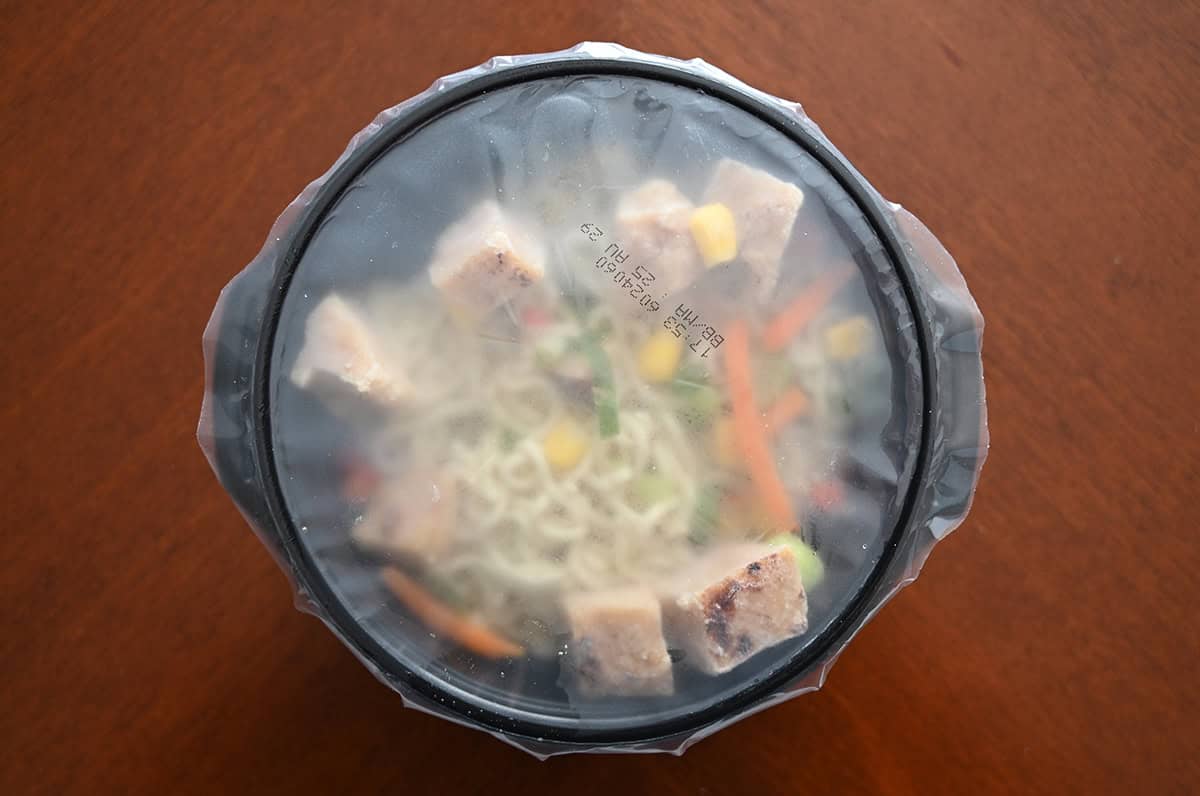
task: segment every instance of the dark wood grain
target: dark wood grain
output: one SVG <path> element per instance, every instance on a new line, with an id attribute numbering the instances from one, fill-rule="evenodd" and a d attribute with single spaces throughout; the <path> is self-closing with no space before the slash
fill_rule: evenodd
<path id="1" fill-rule="evenodd" d="M 1200 244 L 1200 12 L 1195 3 L 769 2 L 618 2 L 574 5 L 558 0 L 457 7 L 449 3 L 0 3 L 0 358 L 4 528 L 0 533 L 0 793 L 14 793 L 663 793 L 1185 793 L 1200 790 L 1200 721 L 1197 512 L 1200 507 L 1200 393 L 1196 265 Z M 987 318 L 986 359 L 993 448 L 970 520 L 933 555 L 920 582 L 890 603 L 841 658 L 824 690 L 743 721 L 682 757 L 577 757 L 540 763 L 485 736 L 406 709 L 313 619 L 293 610 L 287 583 L 214 480 L 193 439 L 203 385 L 199 338 L 219 289 L 255 254 L 276 214 L 378 110 L 494 53 L 553 50 L 585 38 L 618 40 L 642 49 L 710 60 L 765 90 L 798 99 L 882 193 L 916 211 L 955 254 Z"/>

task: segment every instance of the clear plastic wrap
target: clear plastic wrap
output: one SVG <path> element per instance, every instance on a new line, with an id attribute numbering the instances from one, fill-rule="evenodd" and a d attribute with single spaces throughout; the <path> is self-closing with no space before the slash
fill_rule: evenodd
<path id="1" fill-rule="evenodd" d="M 558 53 L 503 58 L 439 79 L 427 91 L 381 113 L 281 215 L 259 255 L 223 291 L 204 335 L 207 382 L 198 438 L 219 479 L 294 585 L 298 606 L 320 618 L 405 704 L 484 731 L 539 756 L 575 751 L 676 751 L 749 714 L 820 686 L 841 649 L 892 594 L 915 578 L 933 545 L 963 521 L 987 450 L 980 315 L 948 253 L 915 217 L 878 196 L 796 104 L 771 97 L 700 61 L 680 61 L 590 42 Z"/>

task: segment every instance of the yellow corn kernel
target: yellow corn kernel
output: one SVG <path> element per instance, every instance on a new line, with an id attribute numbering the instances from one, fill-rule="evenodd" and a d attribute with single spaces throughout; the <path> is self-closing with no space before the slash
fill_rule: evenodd
<path id="1" fill-rule="evenodd" d="M 831 359 L 844 360 L 859 356 L 866 350 L 871 334 L 871 323 L 864 315 L 856 315 L 829 327 L 825 332 L 825 340 L 826 350 Z"/>
<path id="2" fill-rule="evenodd" d="M 715 203 L 696 208 L 692 213 L 689 220 L 690 230 L 706 266 L 710 268 L 735 258 L 738 250 L 736 226 L 733 214 L 725 204 Z"/>
<path id="3" fill-rule="evenodd" d="M 679 368 L 683 345 L 682 340 L 664 329 L 659 329 L 643 343 L 638 353 L 638 372 L 645 381 L 652 383 L 662 383 L 670 380 Z"/>
<path id="4" fill-rule="evenodd" d="M 587 452 L 589 445 L 589 439 L 579 425 L 567 418 L 555 424 L 546 435 L 542 442 L 544 456 L 552 468 L 560 472 L 567 471 L 577 466 Z"/>

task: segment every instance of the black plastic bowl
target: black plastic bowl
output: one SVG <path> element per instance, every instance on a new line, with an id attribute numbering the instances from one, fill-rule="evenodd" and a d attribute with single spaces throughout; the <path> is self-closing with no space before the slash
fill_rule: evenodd
<path id="1" fill-rule="evenodd" d="M 511 738 L 551 743 L 560 748 L 643 745 L 689 736 L 742 714 L 761 701 L 814 674 L 836 654 L 868 616 L 922 559 L 933 540 L 926 523 L 931 504 L 969 500 L 972 482 L 947 490 L 932 483 L 928 467 L 931 436 L 944 410 L 945 393 L 933 386 L 950 377 L 964 389 L 982 393 L 982 379 L 978 369 L 939 374 L 939 359 L 931 354 L 932 329 L 967 332 L 973 328 L 968 318 L 950 316 L 918 288 L 910 242 L 901 238 L 891 211 L 863 179 L 794 115 L 754 94 L 667 63 L 554 56 L 540 62 L 486 73 L 410 104 L 341 162 L 276 246 L 274 268 L 249 269 L 227 294 L 217 329 L 217 343 L 210 376 L 215 466 L 222 482 L 292 576 L 299 592 L 366 664 L 409 697 Z M 841 612 L 787 655 L 779 655 L 761 675 L 746 679 L 733 693 L 694 710 L 680 711 L 666 719 L 646 722 L 620 720 L 582 721 L 536 709 L 536 701 L 517 704 L 458 675 L 440 679 L 418 672 L 372 629 L 356 620 L 320 567 L 287 507 L 280 481 L 272 425 L 273 354 L 283 305 L 299 262 L 329 212 L 363 171 L 414 131 L 470 99 L 527 81 L 574 76 L 612 76 L 651 80 L 697 91 L 744 111 L 790 138 L 826 170 L 831 185 L 866 219 L 881 256 L 859 267 L 874 269 L 874 300 L 884 321 L 892 321 L 889 340 L 907 410 L 904 439 L 913 443 L 889 519 L 892 525 L 874 565 Z M 955 432 L 962 436 L 962 417 Z"/>

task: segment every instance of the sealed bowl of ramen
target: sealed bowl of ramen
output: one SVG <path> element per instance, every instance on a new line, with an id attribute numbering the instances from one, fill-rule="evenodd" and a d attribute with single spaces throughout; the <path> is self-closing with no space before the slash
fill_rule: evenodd
<path id="1" fill-rule="evenodd" d="M 980 351 L 982 320 L 948 254 L 914 217 L 879 196 L 795 104 L 771 97 L 700 61 L 685 62 L 589 43 L 560 53 L 500 59 L 437 81 L 428 91 L 384 112 L 284 211 L 258 257 L 224 289 L 205 335 L 207 386 L 199 439 L 219 478 L 294 584 L 299 606 L 315 614 L 405 703 L 484 730 L 538 755 L 596 749 L 676 751 L 754 710 L 820 686 L 832 662 L 861 625 L 918 572 L 931 547 L 963 520 L 987 447 Z"/>

